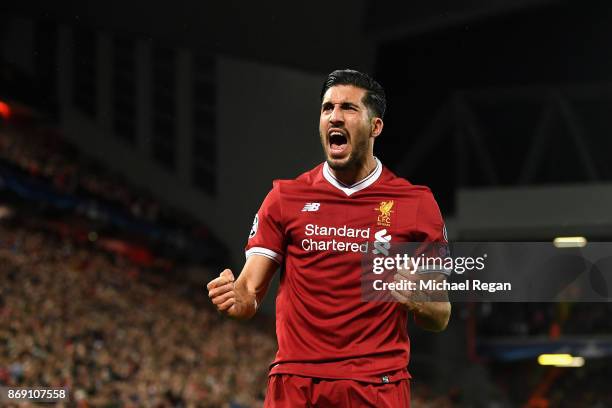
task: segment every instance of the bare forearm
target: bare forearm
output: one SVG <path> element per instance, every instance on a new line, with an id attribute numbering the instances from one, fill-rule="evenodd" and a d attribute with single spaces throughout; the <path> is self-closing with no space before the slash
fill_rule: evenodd
<path id="1" fill-rule="evenodd" d="M 236 296 L 235 311 L 228 316 L 240 320 L 246 320 L 252 318 L 255 314 L 257 310 L 257 306 L 259 303 L 256 293 L 248 290 L 246 279 L 239 279 L 236 281 L 235 290 Z"/>
<path id="2" fill-rule="evenodd" d="M 258 305 L 262 301 L 274 273 L 278 266 L 274 261 L 262 256 L 254 255 L 247 260 L 239 278 L 235 280 L 233 274 L 230 269 L 225 269 L 219 276 L 207 284 L 210 299 L 216 307 L 218 311 L 229 317 L 241 320 L 250 319 L 256 313 Z"/>
<path id="3" fill-rule="evenodd" d="M 414 314 L 417 325 L 424 329 L 431 331 L 442 331 L 447 327 L 451 312 L 451 306 L 446 291 L 432 291 L 394 290 L 390 294 L 409 311 Z M 408 281 L 413 282 L 417 282 L 422 279 L 434 280 L 441 283 L 447 277 L 440 273 L 430 273 L 426 275 L 415 274 L 410 270 L 406 269 L 402 269 L 393 277 L 396 282 Z"/>
<path id="4" fill-rule="evenodd" d="M 419 327 L 431 331 L 443 331 L 447 326 L 450 318 L 451 310 L 451 306 L 449 302 L 440 302 L 429 301 L 425 302 L 415 302 L 408 308 L 414 313 L 415 321 Z"/>

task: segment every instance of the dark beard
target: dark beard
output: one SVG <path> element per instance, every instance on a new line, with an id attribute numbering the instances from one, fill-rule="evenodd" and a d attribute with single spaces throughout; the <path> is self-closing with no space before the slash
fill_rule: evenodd
<path id="1" fill-rule="evenodd" d="M 329 158 L 326 160 L 330 168 L 336 171 L 358 170 L 365 161 L 367 156 L 368 146 L 367 140 L 354 148 L 350 155 L 348 159 L 345 163 L 341 163 L 335 162 Z"/>
<path id="2" fill-rule="evenodd" d="M 327 159 L 328 166 L 332 169 L 336 171 L 340 171 L 355 170 L 359 167 L 359 160 L 353 155 L 351 155 L 348 161 L 344 163 L 340 163 L 336 162 L 331 159 Z"/>

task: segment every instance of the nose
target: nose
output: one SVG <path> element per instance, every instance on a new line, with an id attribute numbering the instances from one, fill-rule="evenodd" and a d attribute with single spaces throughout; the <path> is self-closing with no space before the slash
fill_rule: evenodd
<path id="1" fill-rule="evenodd" d="M 330 115 L 330 123 L 335 124 L 344 122 L 343 116 L 343 112 L 340 106 L 336 105 L 335 105 Z"/>

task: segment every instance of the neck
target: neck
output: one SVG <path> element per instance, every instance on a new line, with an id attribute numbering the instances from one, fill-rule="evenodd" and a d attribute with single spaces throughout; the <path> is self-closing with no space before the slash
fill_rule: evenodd
<path id="1" fill-rule="evenodd" d="M 345 185 L 350 186 L 364 179 L 375 170 L 377 163 L 373 155 L 368 155 L 365 161 L 360 164 L 354 168 L 346 169 L 336 170 L 330 167 L 329 168 L 334 177 Z"/>

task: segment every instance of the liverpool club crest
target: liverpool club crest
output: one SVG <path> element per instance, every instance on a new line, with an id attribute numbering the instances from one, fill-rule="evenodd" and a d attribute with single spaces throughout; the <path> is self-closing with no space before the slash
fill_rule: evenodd
<path id="1" fill-rule="evenodd" d="M 387 227 L 391 226 L 391 214 L 393 211 L 392 209 L 394 205 L 394 200 L 384 201 L 380 202 L 379 207 L 374 209 L 380 213 L 377 219 L 377 225 Z"/>

